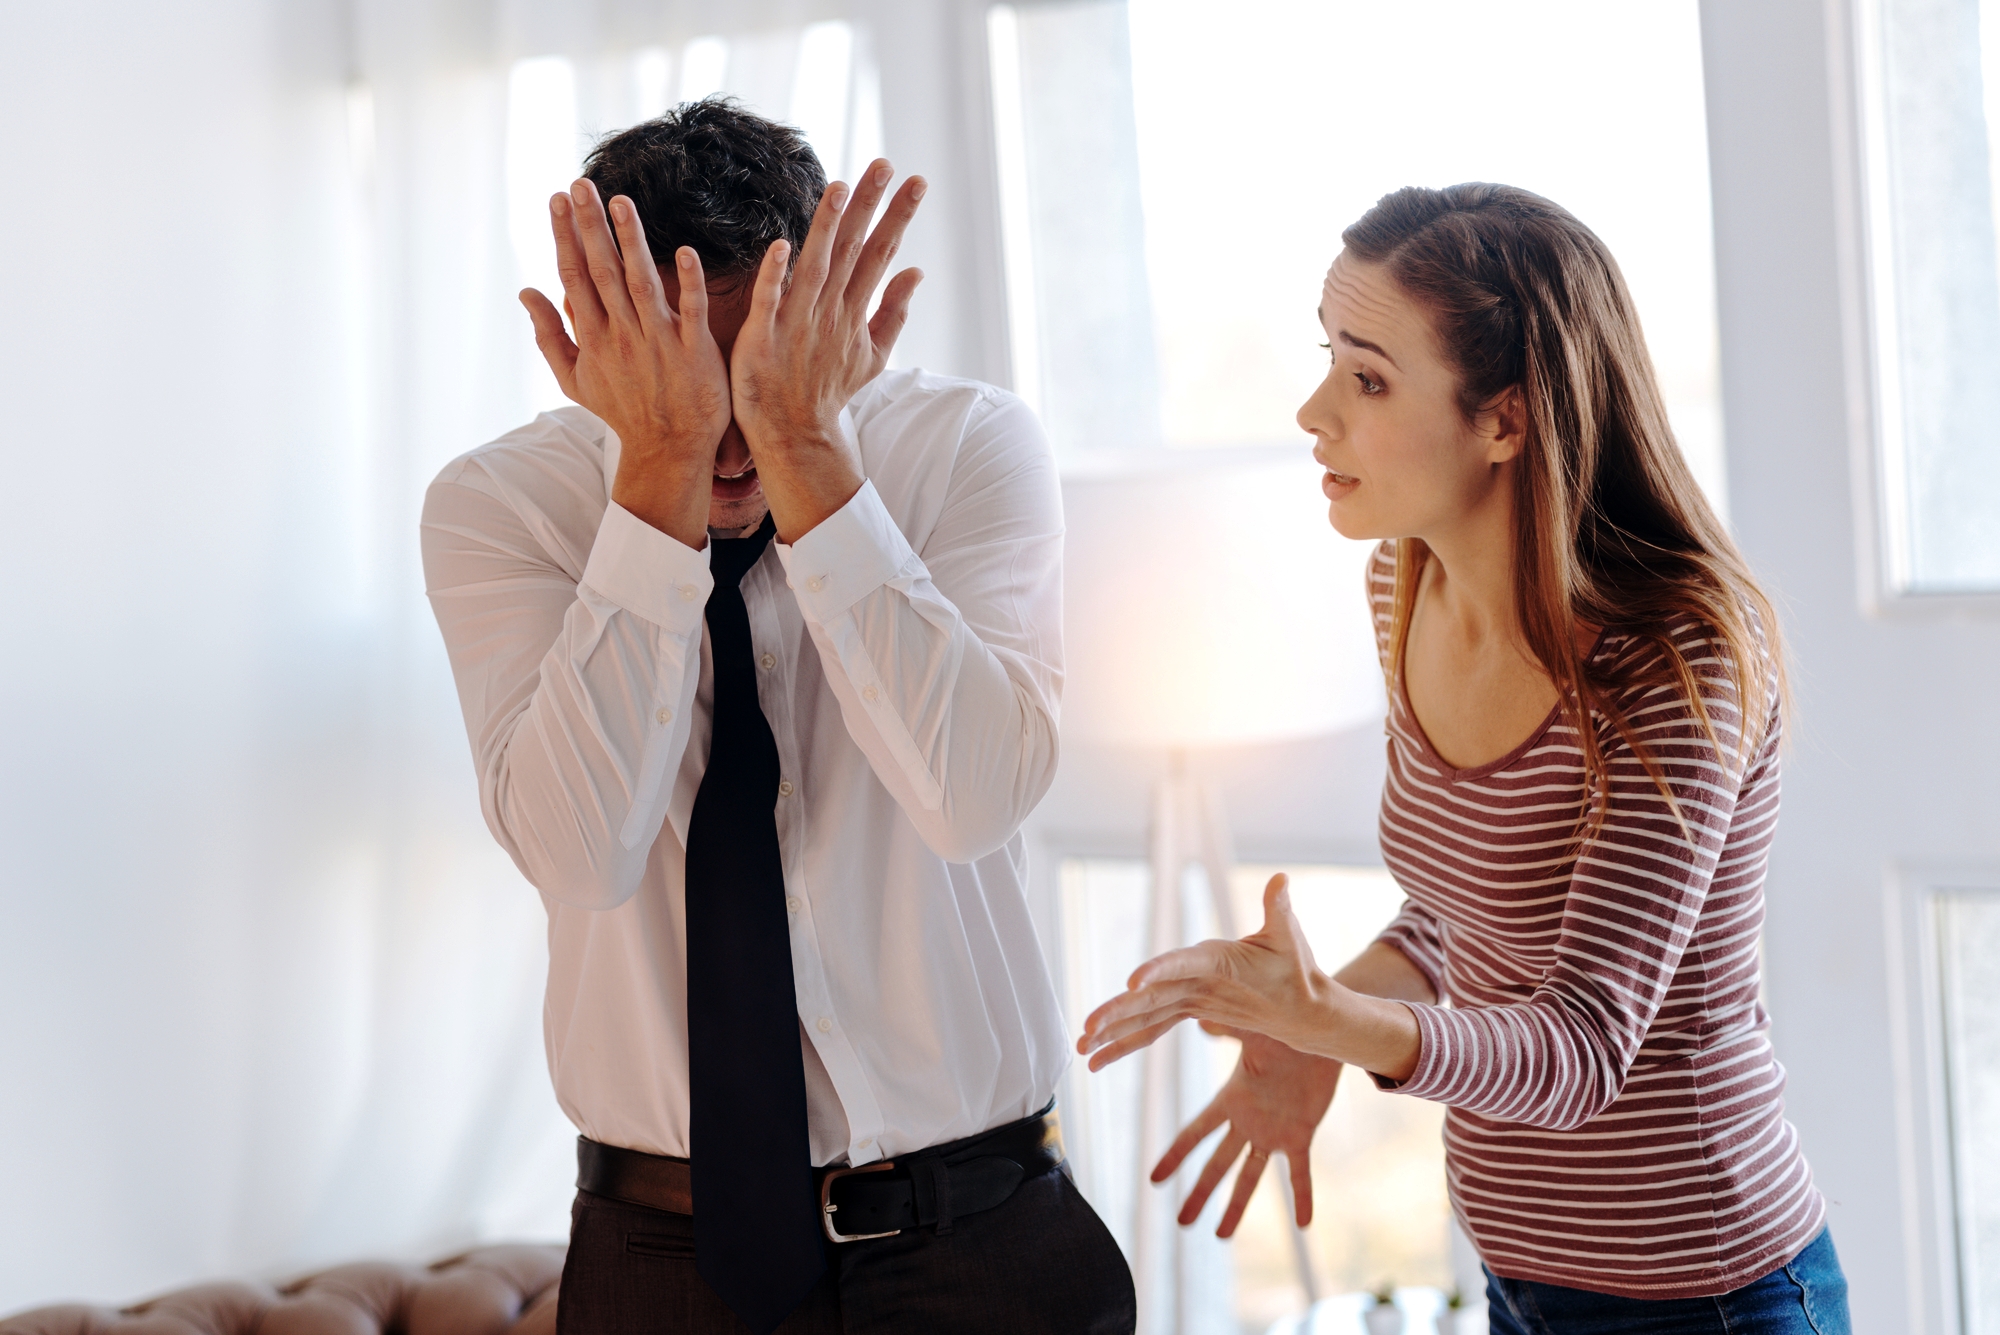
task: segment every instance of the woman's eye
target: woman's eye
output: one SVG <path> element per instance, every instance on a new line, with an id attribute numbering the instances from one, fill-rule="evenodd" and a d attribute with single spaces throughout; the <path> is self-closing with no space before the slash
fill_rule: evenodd
<path id="1" fill-rule="evenodd" d="M 1360 385 L 1362 394 L 1372 396 L 1378 394 L 1382 391 L 1383 387 L 1379 382 L 1372 379 L 1363 371 L 1357 371 L 1353 373 Z"/>

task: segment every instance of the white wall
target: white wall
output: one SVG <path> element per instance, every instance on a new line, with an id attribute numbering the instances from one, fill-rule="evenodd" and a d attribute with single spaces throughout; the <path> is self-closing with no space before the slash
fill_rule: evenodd
<path id="1" fill-rule="evenodd" d="M 352 281 L 362 231 L 347 140 L 342 7 L 324 0 L 223 0 L 168 6 L 9 4 L 0 108 L 0 270 L 4 480 L 0 488 L 0 1065 L 0 1311 L 70 1295 L 117 1299 L 202 1276 L 451 1246 L 480 1232 L 560 1229 L 568 1135 L 548 1093 L 539 1044 L 540 910 L 481 826 L 466 745 L 414 560 L 420 479 L 491 424 L 469 417 L 401 456 L 382 452 L 355 397 L 366 296 Z"/>
<path id="2" fill-rule="evenodd" d="M 1841 221 L 1854 217 L 1833 89 L 1827 0 L 1708 1 L 1703 8 L 1729 470 L 1734 523 L 1749 558 L 1777 600 L 1791 640 L 1797 708 L 1768 890 L 1767 979 L 1778 1053 L 1790 1071 L 1787 1105 L 1831 1208 L 1832 1228 L 1851 1282 L 1856 1331 L 1939 1330 L 1935 1320 L 1912 1320 L 1913 1272 L 1904 1207 L 1883 902 L 1892 866 L 1913 861 L 2000 863 L 2000 701 L 1993 689 L 2000 648 L 2000 621 L 1921 615 L 1871 618 L 1860 610 L 1860 551 L 1848 451 L 1869 404 L 1843 338 L 1851 329 L 1853 256 L 1842 251 Z"/>

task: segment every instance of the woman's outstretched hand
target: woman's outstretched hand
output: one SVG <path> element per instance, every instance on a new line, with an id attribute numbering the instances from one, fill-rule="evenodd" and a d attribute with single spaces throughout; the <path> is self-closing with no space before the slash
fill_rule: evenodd
<path id="1" fill-rule="evenodd" d="M 1230 1199 L 1216 1231 L 1220 1238 L 1232 1237 L 1272 1153 L 1284 1153 L 1288 1164 L 1298 1226 L 1308 1226 L 1314 1211 L 1308 1153 L 1315 1130 L 1326 1114 L 1339 1079 L 1341 1062 L 1301 1053 L 1260 1034 L 1234 1033 L 1243 1043 L 1235 1071 L 1207 1107 L 1185 1127 L 1150 1174 L 1156 1185 L 1171 1177 L 1188 1155 L 1219 1126 L 1227 1128 L 1178 1213 L 1181 1226 L 1192 1225 L 1229 1169 L 1242 1157 Z M 1204 1026 L 1217 1033 L 1231 1032 L 1216 1026 Z"/>
<path id="2" fill-rule="evenodd" d="M 1212 940 L 1160 955 L 1132 973 L 1126 992 L 1105 1003 L 1088 1017 L 1077 1051 L 1088 1056 L 1092 1072 L 1147 1046 L 1183 1019 L 1195 1018 L 1232 1030 L 1262 1034 L 1300 1051 L 1322 1051 L 1333 1019 L 1329 1006 L 1338 987 L 1319 970 L 1290 904 L 1286 875 L 1273 875 L 1264 892 L 1264 926 L 1257 932 L 1236 941 Z"/>

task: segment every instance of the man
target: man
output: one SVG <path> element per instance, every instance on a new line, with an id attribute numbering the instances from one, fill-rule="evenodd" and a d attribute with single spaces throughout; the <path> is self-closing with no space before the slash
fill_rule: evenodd
<path id="1" fill-rule="evenodd" d="M 884 368 L 920 274 L 899 272 L 867 311 L 925 187 L 910 177 L 869 234 L 891 172 L 878 160 L 848 198 L 795 132 L 712 98 L 606 139 L 551 210 L 571 331 L 542 293 L 524 292 L 541 351 L 575 403 L 451 463 L 429 490 L 423 528 L 427 586 L 452 658 L 490 829 L 541 893 L 551 918 L 545 1033 L 557 1098 L 579 1129 L 579 1190 L 558 1309 L 561 1331 L 1131 1330 L 1134 1291 L 1117 1247 L 1063 1171 L 1051 1099 L 1069 1044 L 1025 902 L 1020 824 L 1047 788 L 1057 757 L 1061 519 L 1054 468 L 1038 424 L 1018 401 L 985 385 Z"/>

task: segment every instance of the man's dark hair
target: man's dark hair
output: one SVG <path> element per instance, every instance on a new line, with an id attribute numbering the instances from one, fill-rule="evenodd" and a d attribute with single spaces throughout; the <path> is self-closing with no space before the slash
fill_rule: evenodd
<path id="1" fill-rule="evenodd" d="M 755 272 L 771 242 L 785 236 L 795 257 L 803 245 L 827 178 L 818 158 L 798 130 L 748 112 L 733 97 L 713 96 L 675 106 L 660 116 L 601 139 L 584 163 L 584 171 L 606 203 L 617 194 L 627 195 L 637 209 L 654 262 L 665 264 L 680 245 L 695 249 L 707 278 L 737 279 Z"/>

